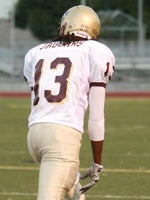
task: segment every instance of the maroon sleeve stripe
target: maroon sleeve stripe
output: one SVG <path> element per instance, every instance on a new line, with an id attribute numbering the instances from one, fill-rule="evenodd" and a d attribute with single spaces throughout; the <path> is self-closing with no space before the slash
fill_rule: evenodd
<path id="1" fill-rule="evenodd" d="M 90 87 L 96 86 L 97 87 L 102 87 L 106 88 L 106 83 L 100 82 L 92 82 L 91 84 L 90 82 Z"/>

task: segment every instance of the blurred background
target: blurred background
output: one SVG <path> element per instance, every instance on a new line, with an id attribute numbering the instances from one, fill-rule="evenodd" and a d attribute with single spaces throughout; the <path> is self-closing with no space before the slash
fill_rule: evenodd
<path id="1" fill-rule="evenodd" d="M 49 0 L 0 0 L 0 92 L 28 92 L 28 86 L 24 82 L 22 73 L 24 62 L 24 57 L 28 50 L 36 45 L 52 39 L 57 35 L 57 30 L 60 19 L 64 12 L 70 7 L 82 4 L 92 7 L 96 11 L 100 18 L 101 22 L 101 30 L 99 40 L 110 47 L 114 53 L 116 58 L 116 70 L 113 78 L 107 89 L 108 91 L 115 92 L 150 92 L 150 27 L 150 0 L 117 0 L 113 1 L 109 0 L 64 0 L 66 1 L 58 0 L 53 1 Z"/>

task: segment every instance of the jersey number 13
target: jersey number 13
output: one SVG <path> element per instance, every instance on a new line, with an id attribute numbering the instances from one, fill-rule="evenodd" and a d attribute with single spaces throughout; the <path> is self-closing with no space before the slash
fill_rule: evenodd
<path id="1" fill-rule="evenodd" d="M 55 77 L 54 84 L 57 83 L 61 84 L 60 85 L 59 93 L 57 95 L 53 95 L 51 90 L 45 90 L 44 92 L 44 96 L 49 103 L 58 103 L 65 99 L 67 90 L 67 86 L 68 82 L 67 80 L 70 74 L 72 64 L 69 58 L 63 57 L 59 57 L 52 61 L 49 68 L 51 70 L 57 70 L 58 65 L 64 65 L 64 69 L 62 75 L 58 76 Z M 35 96 L 33 104 L 34 106 L 38 104 L 40 98 L 39 95 L 39 88 L 40 80 L 42 73 L 42 67 L 44 63 L 44 59 L 40 59 L 37 63 L 35 67 L 35 77 L 34 75 L 35 82 L 35 86 L 34 84 L 33 90 L 35 94 Z"/>

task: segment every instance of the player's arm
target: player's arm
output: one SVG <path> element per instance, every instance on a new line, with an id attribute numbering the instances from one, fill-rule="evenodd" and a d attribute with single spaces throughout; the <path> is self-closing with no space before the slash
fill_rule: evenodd
<path id="1" fill-rule="evenodd" d="M 97 85 L 96 87 L 91 87 L 89 95 L 89 114 L 88 129 L 89 137 L 91 141 L 91 145 L 93 157 L 93 165 L 89 168 L 87 172 L 81 176 L 81 180 L 82 179 L 89 177 L 90 179 L 89 183 L 85 185 L 81 188 L 81 193 L 83 193 L 85 192 L 98 182 L 99 178 L 99 174 L 101 173 L 103 169 L 102 162 L 102 156 L 103 148 L 104 134 L 105 130 L 104 129 L 104 115 L 105 95 L 105 88 L 101 86 Z"/>
<path id="2" fill-rule="evenodd" d="M 88 131 L 89 137 L 91 141 L 91 144 L 93 156 L 93 162 L 98 164 L 101 165 L 102 163 L 102 157 L 103 145 L 105 130 L 105 120 L 104 115 L 105 97 L 105 85 L 104 83 L 104 87 L 98 85 L 90 88 L 89 99 L 89 116 L 88 127 Z"/>
<path id="3" fill-rule="evenodd" d="M 90 179 L 89 183 L 85 185 L 81 188 L 81 192 L 83 193 L 89 189 L 98 182 L 99 178 L 99 174 L 103 171 L 102 158 L 103 147 L 105 128 L 104 121 L 104 117 L 105 95 L 105 91 L 106 85 L 109 81 L 111 78 L 114 71 L 115 62 L 115 58 L 113 54 L 110 49 L 109 49 L 105 46 L 100 46 L 102 47 L 98 48 L 92 52 L 91 66 L 91 77 L 90 82 L 91 82 L 90 86 L 89 97 L 89 114 L 88 129 L 89 137 L 91 141 L 91 144 L 93 156 L 93 164 L 84 175 L 81 176 L 81 180 L 83 178 L 89 177 Z"/>
<path id="4" fill-rule="evenodd" d="M 102 163 L 102 158 L 103 144 L 103 140 L 101 141 L 91 141 L 91 144 L 93 156 L 93 162 L 98 164 L 101 165 Z"/>
<path id="5" fill-rule="evenodd" d="M 105 88 L 112 76 L 114 71 L 115 62 L 115 58 L 113 54 L 110 49 L 105 46 L 103 46 L 103 48 L 98 51 L 93 51 L 94 60 L 92 64 L 91 79 L 90 89 L 89 94 L 89 112 L 88 131 L 91 142 L 91 144 L 93 155 L 93 159 L 94 163 L 101 165 L 102 165 L 102 157 L 103 145 L 105 130 L 105 123 L 104 125 L 105 119 L 104 115 L 105 97 Z M 101 62 L 98 61 L 100 60 Z"/>

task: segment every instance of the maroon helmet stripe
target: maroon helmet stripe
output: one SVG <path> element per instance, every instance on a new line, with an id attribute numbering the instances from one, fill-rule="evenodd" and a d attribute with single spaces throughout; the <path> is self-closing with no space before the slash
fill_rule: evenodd
<path id="1" fill-rule="evenodd" d="M 96 86 L 97 87 L 102 87 L 106 88 L 106 83 L 100 82 L 92 82 L 91 84 L 90 82 L 90 87 Z"/>

